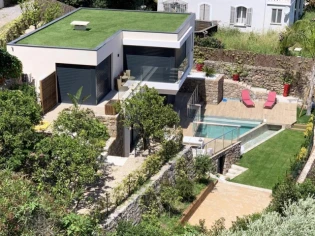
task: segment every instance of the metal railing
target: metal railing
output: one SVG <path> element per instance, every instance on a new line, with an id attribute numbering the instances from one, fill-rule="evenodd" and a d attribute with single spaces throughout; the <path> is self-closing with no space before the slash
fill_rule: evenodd
<path id="1" fill-rule="evenodd" d="M 195 149 L 196 153 L 196 157 L 198 155 L 207 155 L 211 156 L 221 151 L 230 146 L 238 141 L 240 134 L 240 127 L 242 126 L 234 126 L 232 127 L 236 127 L 229 131 L 228 131 L 217 137 L 202 145 Z M 219 126 L 221 125 L 215 124 Z"/>

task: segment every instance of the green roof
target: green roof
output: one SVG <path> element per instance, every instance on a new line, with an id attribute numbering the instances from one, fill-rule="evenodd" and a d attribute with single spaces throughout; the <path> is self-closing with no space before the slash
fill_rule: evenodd
<path id="1" fill-rule="evenodd" d="M 25 44 L 43 46 L 64 47 L 88 49 L 93 49 L 95 48 L 119 30 L 127 30 L 157 32 L 175 32 L 184 22 L 188 17 L 189 14 L 176 14 L 139 11 L 100 10 L 82 8 L 75 12 L 49 25 L 18 41 L 17 44 Z M 86 21 L 90 22 L 86 31 L 74 30 L 70 22 L 75 21 Z"/>

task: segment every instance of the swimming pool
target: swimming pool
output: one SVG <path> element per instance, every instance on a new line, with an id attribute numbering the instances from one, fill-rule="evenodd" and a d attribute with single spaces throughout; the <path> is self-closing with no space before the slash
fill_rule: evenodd
<path id="1" fill-rule="evenodd" d="M 197 137 L 216 138 L 225 134 L 224 140 L 225 139 L 230 140 L 235 139 L 261 124 L 261 121 L 244 120 L 238 119 L 232 119 L 221 117 L 216 117 L 204 116 L 206 117 L 202 117 L 200 122 L 205 122 L 203 123 L 199 123 L 196 128 L 195 136 Z M 235 130 L 239 125 L 239 133 Z"/>

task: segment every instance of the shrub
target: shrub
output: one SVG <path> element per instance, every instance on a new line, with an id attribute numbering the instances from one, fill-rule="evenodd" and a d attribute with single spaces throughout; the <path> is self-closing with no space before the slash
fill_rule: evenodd
<path id="1" fill-rule="evenodd" d="M 195 158 L 194 167 L 196 175 L 197 178 L 199 179 L 208 178 L 207 174 L 210 172 L 214 172 L 215 170 L 214 166 L 213 165 L 212 161 L 210 157 L 206 155 L 200 155 Z"/>
<path id="2" fill-rule="evenodd" d="M 255 213 L 250 215 L 242 217 L 237 217 L 236 222 L 235 220 L 232 224 L 232 227 L 230 229 L 231 231 L 235 231 L 234 232 L 243 230 L 244 231 L 248 229 L 249 224 L 261 218 L 262 213 Z"/>
<path id="3" fill-rule="evenodd" d="M 190 179 L 183 177 L 185 178 L 177 178 L 176 181 L 175 187 L 177 190 L 180 197 L 185 201 L 191 201 L 194 197 L 194 183 L 192 180 L 188 180 Z"/>
<path id="4" fill-rule="evenodd" d="M 194 41 L 196 46 L 205 47 L 216 48 L 220 48 L 218 49 L 224 48 L 224 44 L 219 40 L 217 38 L 211 37 L 206 37 L 202 38 L 198 37 L 195 37 L 195 41 Z"/>

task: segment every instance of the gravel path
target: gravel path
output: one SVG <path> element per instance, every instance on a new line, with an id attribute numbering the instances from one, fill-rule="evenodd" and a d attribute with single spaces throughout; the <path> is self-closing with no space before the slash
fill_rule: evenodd
<path id="1" fill-rule="evenodd" d="M 20 16 L 22 13 L 19 5 L 14 5 L 16 6 L 7 7 L 0 9 L 0 28 L 6 24 L 10 22 Z"/>

